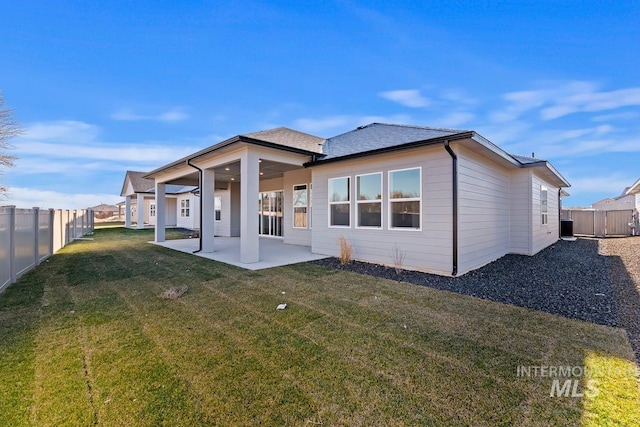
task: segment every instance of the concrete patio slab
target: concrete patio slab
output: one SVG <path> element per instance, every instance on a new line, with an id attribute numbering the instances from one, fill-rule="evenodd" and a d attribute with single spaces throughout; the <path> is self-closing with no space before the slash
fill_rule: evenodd
<path id="1" fill-rule="evenodd" d="M 191 253 L 200 257 L 222 262 L 250 270 L 257 270 L 327 258 L 325 255 L 312 254 L 309 246 L 285 244 L 281 239 L 271 238 L 259 238 L 259 262 L 247 264 L 240 262 L 240 237 L 215 237 L 214 244 L 215 251 L 211 253 L 192 253 L 199 248 L 199 238 L 171 240 L 159 243 L 149 242 L 167 248 L 187 253 Z"/>

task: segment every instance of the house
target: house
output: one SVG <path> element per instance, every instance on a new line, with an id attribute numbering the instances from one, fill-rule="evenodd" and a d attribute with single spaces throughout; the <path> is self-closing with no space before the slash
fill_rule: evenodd
<path id="1" fill-rule="evenodd" d="M 113 217 L 119 217 L 119 207 L 115 205 L 111 205 L 103 203 L 86 209 L 91 210 L 94 214 L 94 218 L 99 219 L 105 219 Z"/>
<path id="2" fill-rule="evenodd" d="M 137 228 L 143 228 L 147 226 L 156 226 L 156 202 L 154 181 L 143 177 L 147 172 L 127 171 L 124 179 L 121 196 L 125 197 L 125 227 L 130 228 L 134 222 Z M 199 229 L 199 199 L 196 186 L 168 185 L 165 194 L 165 226 L 171 226 L 192 229 Z"/>
<path id="3" fill-rule="evenodd" d="M 394 251 L 403 253 L 403 268 L 455 276 L 480 267 L 509 253 L 532 255 L 559 240 L 560 191 L 570 184 L 548 161 L 509 154 L 474 131 L 374 123 L 331 138 L 324 139 L 283 127 L 259 132 L 238 135 L 156 169 L 141 178 L 154 181 L 157 212 L 155 242 L 165 241 L 165 227 L 170 224 L 167 194 L 171 185 L 197 186 L 200 192 L 201 226 L 200 251 L 215 252 L 215 236 L 240 236 L 240 261 L 247 264 L 259 262 L 260 236 L 277 237 L 284 243 L 310 246 L 313 253 L 335 256 L 339 253 L 338 238 L 344 237 L 352 243 L 355 259 L 388 265 L 394 265 Z"/>
<path id="4" fill-rule="evenodd" d="M 636 209 L 636 194 L 627 194 L 627 191 L 631 188 L 627 187 L 623 191 L 619 196 L 612 198 L 606 198 L 592 204 L 592 209 L 600 210 L 604 211 L 623 210 Z"/>

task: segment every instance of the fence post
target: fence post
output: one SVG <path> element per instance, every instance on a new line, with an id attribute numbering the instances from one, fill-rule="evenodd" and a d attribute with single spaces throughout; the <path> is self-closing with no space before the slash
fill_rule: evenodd
<path id="1" fill-rule="evenodd" d="M 34 215 L 34 225 L 33 223 L 34 229 L 34 248 L 33 252 L 34 256 L 34 266 L 39 266 L 39 213 L 40 207 L 34 207 L 32 208 Z"/>
<path id="2" fill-rule="evenodd" d="M 55 210 L 51 208 L 49 210 L 49 229 L 50 227 L 49 236 L 50 236 L 49 241 L 49 245 L 48 256 L 52 256 L 54 252 L 55 227 Z"/>
<path id="3" fill-rule="evenodd" d="M 16 282 L 15 250 L 15 239 L 16 217 L 16 206 L 14 205 L 7 206 L 9 213 L 9 254 L 10 276 L 10 283 L 12 284 Z"/>

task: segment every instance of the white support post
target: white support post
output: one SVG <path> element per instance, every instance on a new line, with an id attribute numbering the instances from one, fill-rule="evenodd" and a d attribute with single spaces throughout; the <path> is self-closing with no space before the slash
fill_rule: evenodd
<path id="1" fill-rule="evenodd" d="M 34 207 L 32 208 L 34 215 L 34 227 L 33 225 L 34 233 L 34 242 L 33 240 L 34 245 L 33 252 L 34 266 L 39 266 L 39 213 L 40 207 Z"/>
<path id="2" fill-rule="evenodd" d="M 16 282 L 15 250 L 15 239 L 16 217 L 16 206 L 6 206 L 9 210 L 9 255 L 10 277 L 11 277 L 10 282 L 11 284 Z"/>
<path id="3" fill-rule="evenodd" d="M 125 195 L 125 228 L 131 228 L 131 197 L 127 195 L 126 197 Z"/>
<path id="4" fill-rule="evenodd" d="M 155 241 L 156 243 L 165 241 L 166 213 L 166 205 L 165 184 L 156 182 L 155 185 L 156 218 L 155 233 Z"/>
<path id="5" fill-rule="evenodd" d="M 209 253 L 214 252 L 215 216 L 215 173 L 213 169 L 204 169 L 202 172 L 202 178 L 200 196 L 201 209 L 202 211 L 200 237 L 202 245 L 202 253 Z"/>
<path id="6" fill-rule="evenodd" d="M 259 192 L 259 159 L 256 153 L 246 149 L 241 156 L 241 217 L 240 225 L 241 243 L 240 248 L 241 254 L 240 258 L 242 263 L 255 263 L 259 261 L 259 243 L 258 224 L 255 207 Z"/>
<path id="7" fill-rule="evenodd" d="M 144 228 L 144 194 L 138 192 L 137 197 L 137 224 L 136 229 L 140 229 Z"/>

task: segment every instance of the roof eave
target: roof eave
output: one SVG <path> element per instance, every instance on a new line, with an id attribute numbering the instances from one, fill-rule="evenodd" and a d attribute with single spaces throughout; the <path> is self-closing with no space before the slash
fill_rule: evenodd
<path id="1" fill-rule="evenodd" d="M 631 185 L 627 191 L 626 190 L 625 195 L 632 195 L 639 194 L 640 192 L 640 177 L 635 183 Z"/>

